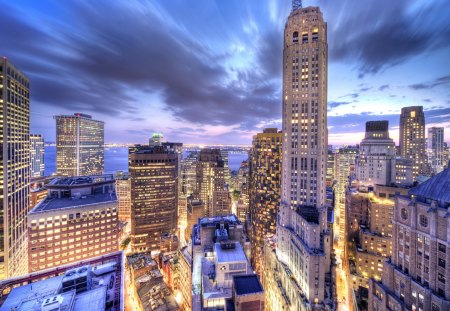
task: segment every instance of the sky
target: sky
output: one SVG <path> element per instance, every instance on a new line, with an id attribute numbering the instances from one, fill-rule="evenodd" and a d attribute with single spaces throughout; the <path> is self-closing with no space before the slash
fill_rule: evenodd
<path id="1" fill-rule="evenodd" d="M 55 115 L 79 112 L 90 114 L 95 119 L 105 121 L 105 141 L 111 143 L 145 143 L 153 132 L 162 132 L 169 141 L 208 144 L 250 144 L 253 135 L 266 127 L 281 127 L 282 46 L 284 26 L 290 11 L 291 0 L 168 0 L 137 1 L 81 0 L 49 1 L 0 0 L 0 55 L 5 56 L 31 79 L 31 131 L 44 135 L 46 141 L 55 141 Z M 359 143 L 363 137 L 365 122 L 371 120 L 389 120 L 391 138 L 397 140 L 400 107 L 420 105 L 424 107 L 427 126 L 445 126 L 445 140 L 450 143 L 450 18 L 450 6 L 444 0 L 338 0 L 303 0 L 303 6 L 320 6 L 328 25 L 329 66 L 328 89 L 328 115 L 329 143 L 336 145 Z"/>

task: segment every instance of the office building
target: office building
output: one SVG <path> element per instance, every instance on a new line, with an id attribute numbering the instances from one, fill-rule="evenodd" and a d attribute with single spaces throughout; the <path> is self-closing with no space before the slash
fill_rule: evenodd
<path id="1" fill-rule="evenodd" d="M 77 176 L 102 175 L 104 171 L 104 122 L 92 119 L 90 115 L 79 113 L 72 115 L 65 115 L 55 116 L 56 124 L 56 173 L 60 176 Z"/>
<path id="2" fill-rule="evenodd" d="M 29 271 L 34 272 L 107 254 L 118 250 L 119 243 L 118 210 L 118 202 L 115 190 L 115 182 L 112 175 L 88 177 L 90 176 L 58 178 L 46 185 L 48 192 L 47 198 L 40 202 L 29 212 L 28 220 L 29 243 L 28 247 Z"/>
<path id="3" fill-rule="evenodd" d="M 275 128 L 267 128 L 261 133 L 259 133 L 253 137 L 252 149 L 250 153 L 250 161 L 249 214 L 250 224 L 249 237 L 251 241 L 252 249 L 252 264 L 254 271 L 261 275 L 262 248 L 265 235 L 274 235 L 276 231 L 276 219 L 280 203 L 281 181 L 282 134 Z"/>
<path id="4" fill-rule="evenodd" d="M 392 163 L 395 158 L 395 143 L 389 136 L 389 125 L 388 121 L 368 121 L 366 124 L 366 130 L 365 137 L 362 141 L 359 147 L 359 155 L 357 159 L 356 176 L 361 185 L 369 186 L 373 186 L 377 184 L 386 185 L 390 183 L 392 178 Z"/>
<path id="5" fill-rule="evenodd" d="M 31 178 L 42 177 L 44 176 L 45 169 L 44 156 L 44 138 L 39 134 L 30 134 L 30 160 L 31 166 L 30 170 Z"/>
<path id="6" fill-rule="evenodd" d="M 156 252 L 160 251 L 164 248 L 166 250 L 176 250 L 178 243 L 177 235 L 178 219 L 178 215 L 179 159 L 179 155 L 174 149 L 167 146 L 157 144 L 152 146 L 146 145 L 136 145 L 129 148 L 129 173 L 131 182 L 131 248 L 133 252 L 151 251 Z"/>
<path id="7" fill-rule="evenodd" d="M 309 308 L 323 309 L 330 292 L 324 278 L 331 273 L 331 261 L 330 256 L 332 239 L 327 220 L 327 209 L 325 205 L 326 188 L 327 140 L 327 65 L 328 60 L 327 27 L 319 7 L 302 8 L 299 1 L 294 1 L 292 10 L 286 24 L 284 34 L 283 71 L 283 112 L 282 121 L 283 143 L 281 201 L 276 230 L 277 240 L 276 256 L 278 269 L 272 276 L 280 280 L 278 290 L 287 293 L 291 310 L 305 310 Z M 281 271 L 288 269 L 291 277 L 285 277 Z M 268 306 L 269 310 L 274 306 Z"/>
<path id="8" fill-rule="evenodd" d="M 0 279 L 8 278 L 26 273 L 28 269 L 27 262 L 27 214 L 29 210 L 30 166 L 30 106 L 29 79 L 13 65 L 7 58 L 3 56 L 0 60 L 0 99 L 1 109 L 0 138 L 2 154 L 0 160 L 1 164 L 0 177 L 0 203 L 1 207 L 0 234 Z"/>
<path id="9" fill-rule="evenodd" d="M 234 308 L 230 310 L 241 311 L 264 311 L 264 291 L 260 282 L 257 275 L 250 274 L 248 275 L 239 275 L 233 276 L 232 300 Z"/>
<path id="10" fill-rule="evenodd" d="M 130 177 L 128 173 L 120 172 L 115 173 L 116 187 L 116 192 L 118 200 L 118 217 L 119 221 L 123 222 L 130 223 L 131 217 L 131 181 Z"/>
<path id="11" fill-rule="evenodd" d="M 450 253 L 450 219 L 449 215 L 450 197 L 450 169 L 446 169 L 414 188 L 410 189 L 407 196 L 397 196 L 395 203 L 392 233 L 392 257 L 384 262 L 381 281 L 371 280 L 369 286 L 369 310 L 450 310 L 450 271 L 449 267 Z"/>
<path id="12" fill-rule="evenodd" d="M 401 157 L 412 161 L 413 165 L 413 177 L 415 181 L 419 175 L 423 175 L 427 173 L 427 157 L 426 150 L 425 127 L 425 118 L 422 106 L 413 106 L 411 107 L 405 107 L 401 109 L 400 124 L 400 141 L 399 139 Z"/>
<path id="13" fill-rule="evenodd" d="M 446 165 L 448 160 L 444 158 L 444 127 L 432 127 L 428 129 L 428 163 L 430 164 L 433 174 L 436 174 L 442 171 Z"/>
<path id="14" fill-rule="evenodd" d="M 333 152 L 334 151 L 329 149 L 328 151 L 327 158 L 327 162 L 326 181 L 326 186 L 329 187 L 333 187 L 335 180 L 335 170 L 334 172 L 335 164 L 335 153 Z"/>
<path id="15" fill-rule="evenodd" d="M 109 254 L 37 272 L 6 280 L 0 283 L 0 289 L 2 293 L 0 311 L 7 311 L 13 310 L 20 311 L 51 311 L 55 310 L 76 311 L 92 310 L 99 311 L 118 311 L 124 309 L 123 253 L 118 251 Z"/>
<path id="16" fill-rule="evenodd" d="M 198 193 L 197 184 L 197 174 L 196 176 L 198 162 L 199 158 L 199 152 L 194 151 L 188 154 L 186 158 L 183 159 L 181 163 L 182 181 L 182 192 L 188 197 L 194 193 Z"/>

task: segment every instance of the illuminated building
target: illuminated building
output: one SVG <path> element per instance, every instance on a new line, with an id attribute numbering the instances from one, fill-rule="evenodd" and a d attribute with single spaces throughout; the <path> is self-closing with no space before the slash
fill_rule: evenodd
<path id="1" fill-rule="evenodd" d="M 76 176 L 99 175 L 103 174 L 104 168 L 104 122 L 95 120 L 89 115 L 78 113 L 72 115 L 65 115 L 55 116 L 56 124 L 56 173 L 60 176 Z"/>
<path id="2" fill-rule="evenodd" d="M 366 130 L 365 137 L 362 141 L 359 148 L 359 155 L 357 159 L 356 176 L 360 184 L 366 186 L 373 186 L 377 184 L 385 185 L 390 183 L 392 174 L 392 163 L 395 158 L 395 143 L 389 136 L 389 125 L 388 121 L 368 121 L 366 124 Z"/>
<path id="3" fill-rule="evenodd" d="M 182 191 L 186 196 L 190 196 L 194 193 L 197 193 L 197 183 L 196 174 L 199 156 L 199 152 L 191 152 L 187 157 L 183 159 L 181 163 L 182 181 Z"/>
<path id="4" fill-rule="evenodd" d="M 407 196 L 398 196 L 395 201 L 392 236 L 392 257 L 384 262 L 381 281 L 370 280 L 369 289 L 369 311 L 376 310 L 450 310 L 450 304 L 450 219 L 449 215 L 450 197 L 450 169 L 447 169 L 414 188 L 410 189 Z"/>
<path id="5" fill-rule="evenodd" d="M 31 210 L 28 216 L 29 243 L 28 248 L 29 271 L 33 272 L 75 262 L 107 254 L 118 250 L 118 204 L 115 189 L 115 182 L 112 174 L 103 176 L 58 178 L 46 185 L 48 196 Z"/>
<path id="6" fill-rule="evenodd" d="M 197 164 L 196 179 L 197 177 L 197 189 L 198 193 L 193 195 L 194 197 L 200 199 L 204 207 L 204 212 L 203 217 L 208 216 L 217 216 L 230 214 L 231 210 L 231 199 L 226 184 L 226 172 L 225 163 L 222 157 L 222 152 L 218 149 L 202 149 L 199 156 L 199 160 Z"/>
<path id="7" fill-rule="evenodd" d="M 413 183 L 413 164 L 412 160 L 399 157 L 396 157 L 394 162 L 393 163 L 393 176 L 391 182 L 395 183 L 397 185 L 401 186 L 405 186 L 412 185 Z"/>
<path id="8" fill-rule="evenodd" d="M 329 187 L 333 187 L 335 179 L 335 174 L 334 170 L 335 162 L 335 155 L 333 151 L 329 149 L 328 151 L 327 158 L 327 162 L 326 181 L 326 186 Z"/>
<path id="9" fill-rule="evenodd" d="M 261 263 L 263 240 L 266 235 L 274 235 L 276 231 L 276 218 L 280 203 L 282 142 L 282 133 L 275 128 L 269 128 L 254 136 L 252 150 L 250 154 L 250 170 L 249 205 L 250 227 L 249 237 L 251 241 L 252 249 L 252 265 L 254 270 L 261 276 Z"/>
<path id="10" fill-rule="evenodd" d="M 31 178 L 36 177 L 40 177 L 44 176 L 45 167 L 44 160 L 44 138 L 39 134 L 30 134 L 30 160 L 31 166 L 30 170 Z"/>
<path id="11" fill-rule="evenodd" d="M 444 159 L 444 127 L 432 127 L 428 129 L 428 161 L 431 166 L 432 170 L 434 174 L 441 172 L 444 168 L 447 163 L 448 159 Z"/>
<path id="12" fill-rule="evenodd" d="M 419 175 L 423 175 L 427 173 L 427 157 L 426 150 L 425 127 L 425 118 L 422 106 L 414 106 L 410 107 L 405 107 L 401 109 L 400 124 L 400 138 L 399 142 L 400 146 L 401 157 L 411 160 L 413 163 L 413 177 L 415 181 Z"/>
<path id="13" fill-rule="evenodd" d="M 178 215 L 179 159 L 179 154 L 172 148 L 163 144 L 159 145 L 156 144 L 151 146 L 147 145 L 137 145 L 129 148 L 129 173 L 131 181 L 131 248 L 133 252 L 149 251 L 176 250 L 178 245 L 177 233 L 178 225 Z"/>
<path id="14" fill-rule="evenodd" d="M 278 291 L 285 292 L 288 297 L 290 310 L 325 309 L 326 298 L 331 298 L 327 289 L 331 284 L 325 282 L 325 277 L 331 273 L 331 246 L 332 240 L 327 221 L 326 195 L 327 129 L 327 64 L 328 60 L 327 27 L 319 7 L 303 8 L 295 1 L 284 30 L 283 75 L 283 122 L 281 203 L 277 221 L 276 276 L 280 279 Z M 271 310 L 275 306 L 266 306 Z"/>
<path id="15" fill-rule="evenodd" d="M 119 221 L 123 222 L 130 223 L 131 213 L 131 182 L 129 174 L 122 172 L 118 172 L 115 174 L 116 186 L 116 192 L 118 199 L 118 217 Z"/>
<path id="16" fill-rule="evenodd" d="M 0 202 L 1 206 L 0 229 L 0 279 L 7 278 L 23 274 L 28 271 L 27 240 L 27 214 L 29 210 L 30 166 L 30 106 L 29 79 L 4 57 L 0 61 L 0 97 L 1 111 L 0 136 L 2 155 L 0 159 L 1 164 L 0 179 Z"/>
<path id="17" fill-rule="evenodd" d="M 349 178 L 355 174 L 355 168 L 356 158 L 358 154 L 358 149 L 351 147 L 346 147 L 344 148 L 340 148 L 335 154 L 335 175 L 336 181 L 334 193 L 335 193 L 335 204 L 334 208 L 336 217 L 336 221 L 335 223 L 337 227 L 334 232 L 336 236 L 341 244 L 345 242 L 346 226 L 347 217 L 346 204 L 347 189 L 349 184 Z"/>
<path id="18" fill-rule="evenodd" d="M 179 290 L 181 294 L 181 300 L 180 304 L 181 310 L 186 311 L 192 311 L 192 289 L 193 291 L 192 282 L 192 248 L 186 246 L 178 251 L 179 263 L 179 271 L 178 269 L 179 277 Z"/>

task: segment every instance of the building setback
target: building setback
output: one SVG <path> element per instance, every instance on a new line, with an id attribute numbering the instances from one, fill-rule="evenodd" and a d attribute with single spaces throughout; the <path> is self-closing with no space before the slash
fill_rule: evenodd
<path id="1" fill-rule="evenodd" d="M 115 188 L 115 182 L 112 175 L 103 175 L 105 176 L 58 178 L 46 185 L 48 192 L 47 198 L 40 202 L 29 212 L 28 220 L 29 243 L 28 247 L 29 261 L 29 271 L 33 272 L 87 259 L 117 251 L 119 242 L 118 213 L 118 203 Z"/>
<path id="2" fill-rule="evenodd" d="M 4 57 L 0 61 L 0 95 L 1 113 L 0 132 L 1 154 L 0 163 L 1 167 L 0 174 L 0 206 L 1 210 L 0 225 L 0 279 L 8 278 L 26 273 L 28 269 L 27 262 L 27 215 L 29 207 L 30 159 L 30 104 L 29 79 Z"/>
<path id="3" fill-rule="evenodd" d="M 104 173 L 104 122 L 92 119 L 90 115 L 79 113 L 72 115 L 65 115 L 55 116 L 56 124 L 56 174 L 62 176 L 77 176 L 100 175 Z"/>
<path id="4" fill-rule="evenodd" d="M 166 250 L 176 250 L 178 242 L 177 237 L 178 214 L 179 160 L 179 156 L 178 152 L 168 146 L 155 144 L 151 146 L 141 145 L 137 145 L 129 148 L 129 171 L 131 182 L 131 248 L 133 252 L 150 251 L 160 251 L 163 247 Z"/>
<path id="5" fill-rule="evenodd" d="M 269 128 L 253 137 L 253 141 L 252 150 L 250 154 L 250 185 L 249 189 L 250 195 L 250 202 L 249 206 L 250 218 L 250 228 L 249 237 L 251 241 L 252 265 L 254 270 L 261 276 L 261 266 L 263 241 L 266 235 L 274 235 L 276 231 L 276 218 L 280 203 L 282 142 L 282 133 L 275 128 Z"/>

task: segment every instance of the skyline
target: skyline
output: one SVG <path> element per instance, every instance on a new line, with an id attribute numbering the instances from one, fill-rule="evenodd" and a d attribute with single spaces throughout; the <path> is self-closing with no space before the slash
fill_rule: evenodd
<path id="1" fill-rule="evenodd" d="M 237 1 L 218 2 L 198 1 L 189 5 L 181 1 L 123 4 L 76 2 L 59 3 L 50 1 L 35 4 L 29 0 L 18 4 L 4 2 L 0 20 L 0 26 L 11 31 L 0 33 L 0 40 L 7 43 L 0 50 L 0 54 L 5 56 L 29 77 L 31 88 L 31 131 L 44 135 L 46 141 L 55 141 L 54 114 L 87 113 L 105 122 L 106 143 L 144 143 L 153 132 L 163 132 L 168 140 L 202 144 L 251 144 L 251 137 L 265 127 L 281 127 L 281 61 L 284 24 L 290 9 L 290 1 L 241 2 Z M 448 89 L 450 74 L 446 57 L 450 51 L 450 22 L 446 17 L 449 10 L 445 3 L 421 1 L 398 1 L 389 4 L 385 1 L 353 3 L 349 0 L 337 3 L 322 1 L 304 1 L 304 6 L 319 5 L 328 23 L 329 61 L 328 127 L 330 144 L 359 143 L 363 137 L 366 120 L 389 120 L 391 137 L 398 143 L 398 127 L 401 106 L 424 105 L 427 126 L 443 126 L 446 130 L 445 140 L 450 141 L 450 96 Z M 217 15 L 213 23 L 207 17 Z"/>

